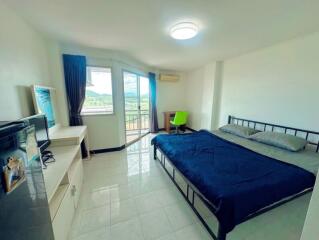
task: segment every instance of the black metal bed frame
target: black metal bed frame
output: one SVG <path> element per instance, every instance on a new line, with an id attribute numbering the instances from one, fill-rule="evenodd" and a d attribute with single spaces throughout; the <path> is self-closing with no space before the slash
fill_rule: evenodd
<path id="1" fill-rule="evenodd" d="M 216 207 L 210 201 L 206 199 L 194 185 L 181 173 L 167 157 L 162 150 L 158 148 L 154 144 L 154 159 L 159 161 L 161 165 L 167 174 L 199 219 L 208 232 L 214 240 L 226 240 L 227 233 L 223 230 L 221 226 L 218 221 L 218 230 L 217 234 L 211 229 L 195 206 L 195 196 L 199 198 L 205 205 L 215 217 L 217 221 L 216 214 Z M 319 132 L 312 131 L 289 127 L 279 125 L 240 118 L 237 118 L 233 116 L 228 116 L 228 124 L 234 124 L 251 127 L 251 124 L 254 129 L 260 128 L 264 131 L 269 130 L 273 132 L 277 129 L 282 129 L 285 133 L 292 132 L 296 136 L 304 137 L 307 141 L 311 135 L 315 136 L 319 139 Z M 310 188 L 289 198 L 262 209 L 246 217 L 242 223 L 247 221 L 268 211 L 295 199 L 313 190 Z M 176 180 L 176 171 L 181 176 L 186 184 L 186 195 Z M 315 147 L 315 151 L 318 152 L 319 151 L 319 140 L 317 142 L 309 141 L 307 142 Z M 172 175 L 166 167 L 166 161 L 169 161 L 170 165 L 172 168 Z M 160 159 L 157 155 L 157 149 L 161 154 Z M 190 194 L 190 188 L 193 191 Z"/>

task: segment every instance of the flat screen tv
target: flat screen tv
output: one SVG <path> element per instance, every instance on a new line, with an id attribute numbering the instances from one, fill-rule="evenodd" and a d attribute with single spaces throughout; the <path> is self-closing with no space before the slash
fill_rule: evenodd
<path id="1" fill-rule="evenodd" d="M 48 130 L 48 123 L 45 115 L 43 114 L 37 114 L 39 115 L 35 115 L 22 119 L 21 120 L 28 123 L 30 126 L 34 125 L 35 129 L 36 136 L 37 140 L 38 147 L 40 148 L 41 153 L 49 146 L 50 142 Z"/>
<path id="2" fill-rule="evenodd" d="M 45 115 L 47 119 L 47 124 L 49 129 L 55 126 L 56 124 L 55 114 L 54 109 L 54 104 L 53 100 L 52 95 L 54 91 L 54 88 L 46 87 L 45 86 L 33 85 L 31 89 L 32 89 L 32 93 L 33 97 L 35 110 L 37 114 L 45 114 Z"/>

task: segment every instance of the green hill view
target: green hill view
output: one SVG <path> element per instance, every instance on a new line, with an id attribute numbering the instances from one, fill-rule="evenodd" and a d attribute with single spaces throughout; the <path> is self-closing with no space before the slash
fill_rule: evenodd
<path id="1" fill-rule="evenodd" d="M 90 90 L 86 90 L 86 98 L 84 104 L 84 108 L 92 108 L 105 107 L 106 105 L 106 109 L 112 111 L 112 105 L 113 107 L 112 100 L 113 102 L 112 95 L 108 94 L 100 94 L 96 92 Z M 128 111 L 137 110 L 137 101 L 136 97 L 134 93 L 126 93 L 125 96 L 125 110 Z M 148 95 L 142 95 L 141 98 L 141 110 L 144 111 L 148 111 L 149 109 L 149 99 Z"/>

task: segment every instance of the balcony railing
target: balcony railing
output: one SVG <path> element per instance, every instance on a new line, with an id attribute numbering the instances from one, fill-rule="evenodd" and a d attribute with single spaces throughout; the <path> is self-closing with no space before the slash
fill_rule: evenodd
<path id="1" fill-rule="evenodd" d="M 138 111 L 132 110 L 127 110 L 126 113 L 126 131 L 143 130 L 148 130 L 150 125 L 149 122 L 149 112 L 147 111 L 141 111 L 140 115 L 138 113 Z M 139 124 L 139 116 L 140 116 L 140 127 Z"/>

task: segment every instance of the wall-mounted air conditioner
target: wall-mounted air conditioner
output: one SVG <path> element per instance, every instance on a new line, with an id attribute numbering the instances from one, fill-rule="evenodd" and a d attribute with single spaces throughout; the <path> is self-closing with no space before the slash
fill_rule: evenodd
<path id="1" fill-rule="evenodd" d="M 180 78 L 180 76 L 175 74 L 159 74 L 159 81 L 175 82 L 179 80 Z"/>

